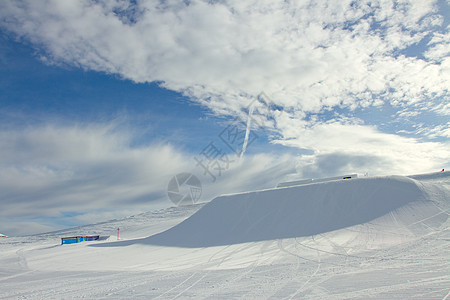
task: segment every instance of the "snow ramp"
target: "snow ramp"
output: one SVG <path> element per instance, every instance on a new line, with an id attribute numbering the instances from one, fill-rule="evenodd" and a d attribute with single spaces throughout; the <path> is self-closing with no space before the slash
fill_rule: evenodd
<path id="1" fill-rule="evenodd" d="M 310 236 L 368 222 L 403 208 L 403 214 L 406 210 L 408 222 L 412 223 L 419 218 L 424 218 L 423 214 L 433 214 L 434 212 L 421 209 L 411 210 L 403 207 L 413 207 L 412 203 L 422 203 L 430 202 L 428 194 L 420 182 L 407 177 L 397 176 L 362 178 L 321 183 L 220 196 L 214 199 L 189 218 L 169 230 L 139 241 L 149 244 L 179 247 L 206 247 L 269 240 Z"/>

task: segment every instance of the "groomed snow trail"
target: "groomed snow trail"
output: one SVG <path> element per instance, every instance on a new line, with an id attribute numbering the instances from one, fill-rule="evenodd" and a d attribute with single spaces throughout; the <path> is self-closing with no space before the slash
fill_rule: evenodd
<path id="1" fill-rule="evenodd" d="M 339 181 L 221 196 L 204 205 L 175 208 L 140 215 L 117 221 L 106 222 L 54 233 L 25 237 L 0 238 L 0 299 L 80 298 L 121 299 L 244 298 L 254 299 L 269 298 L 276 299 L 395 298 L 444 299 L 450 291 L 449 215 L 450 207 L 450 174 L 445 172 L 405 177 L 395 176 Z M 59 237 L 76 234 L 90 234 L 113 235 L 119 226 L 124 240 L 114 242 L 114 238 L 100 241 L 61 246 Z"/>

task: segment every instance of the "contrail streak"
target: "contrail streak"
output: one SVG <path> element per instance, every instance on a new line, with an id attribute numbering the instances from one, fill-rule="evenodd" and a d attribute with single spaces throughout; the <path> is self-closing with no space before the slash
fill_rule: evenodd
<path id="1" fill-rule="evenodd" d="M 247 147 L 250 130 L 251 121 L 251 117 L 254 109 L 254 106 L 252 105 L 249 110 L 248 118 L 246 128 L 246 132 L 244 141 L 242 150 L 240 156 L 240 160 L 241 160 L 245 152 Z"/>

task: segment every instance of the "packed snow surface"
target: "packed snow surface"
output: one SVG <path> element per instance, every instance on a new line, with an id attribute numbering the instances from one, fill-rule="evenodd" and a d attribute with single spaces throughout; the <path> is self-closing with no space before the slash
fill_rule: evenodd
<path id="1" fill-rule="evenodd" d="M 110 299 L 151 298 L 167 299 L 184 298 L 302 298 L 328 299 L 341 298 L 391 298 L 450 299 L 450 249 L 449 244 L 450 174 L 445 172 L 404 177 L 396 176 L 350 179 L 221 196 L 206 204 L 160 210 L 117 220 L 50 233 L 24 237 L 9 237 L 0 239 L 0 299 L 31 298 L 106 298 Z M 102 240 L 68 245 L 59 245 L 62 236 L 101 234 Z M 120 228 L 121 239 L 117 242 L 116 229 Z"/>

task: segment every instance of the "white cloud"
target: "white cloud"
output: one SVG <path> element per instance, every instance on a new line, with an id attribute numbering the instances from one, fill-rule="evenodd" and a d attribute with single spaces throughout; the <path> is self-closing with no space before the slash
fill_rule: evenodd
<path id="1" fill-rule="evenodd" d="M 148 206 L 155 202 L 165 200 L 165 187 L 169 178 L 188 165 L 182 153 L 177 152 L 169 145 L 155 145 L 139 148 L 130 147 L 131 135 L 124 131 L 120 132 L 113 125 L 99 125 L 64 127 L 51 126 L 7 131 L 0 132 L 0 196 L 2 218 L 26 218 L 35 216 L 48 217 L 60 217 L 69 212 L 85 213 L 89 211 L 125 209 L 130 206 L 136 209 Z"/>
<path id="2" fill-rule="evenodd" d="M 251 157 L 240 163 L 233 164 L 229 170 L 225 170 L 214 184 L 208 176 L 204 176 L 203 170 L 195 165 L 193 155 L 181 152 L 168 145 L 152 145 L 132 147 L 133 134 L 126 130 L 119 130 L 116 124 L 90 124 L 62 127 L 55 125 L 21 129 L 0 131 L 0 228 L 8 235 L 30 233 L 57 228 L 66 225 L 93 222 L 114 217 L 122 217 L 157 207 L 167 207 L 172 205 L 167 196 L 167 185 L 171 177 L 181 172 L 194 172 L 204 184 L 203 201 L 207 201 L 219 194 L 274 186 L 280 177 L 295 170 L 289 167 L 292 157 L 279 157 L 261 154 Z"/>
<path id="3" fill-rule="evenodd" d="M 434 33 L 432 38 L 428 44 L 431 46 L 424 54 L 426 58 L 437 61 L 442 63 L 446 59 L 447 71 L 449 66 L 448 59 L 450 52 L 450 34 L 448 31 L 446 34 L 438 33 Z M 450 26 L 447 26 L 447 31 L 449 30 Z"/>
<path id="4" fill-rule="evenodd" d="M 448 94 L 449 79 L 442 64 L 398 56 L 396 52 L 418 42 L 442 21 L 434 1 L 404 1 L 400 3 L 389 1 L 304 1 L 300 2 L 242 1 L 209 2 L 205 1 L 176 2 L 140 1 L 134 10 L 127 9 L 128 1 L 4 1 L 1 5 L 2 26 L 32 41 L 46 52 L 41 52 L 48 61 L 68 63 L 90 69 L 118 74 L 138 82 L 160 81 L 167 88 L 187 93 L 219 113 L 236 111 L 263 90 L 278 104 L 295 110 L 318 111 L 325 107 L 340 105 L 352 108 L 375 103 L 368 96 L 373 95 L 397 102 L 423 101 L 424 97 L 436 97 Z M 440 49 L 444 42 L 434 38 L 433 49 Z"/>
<path id="5" fill-rule="evenodd" d="M 435 106 L 432 110 L 436 112 L 438 114 L 443 116 L 447 116 L 450 115 L 450 102 L 443 102 Z"/>
<path id="6" fill-rule="evenodd" d="M 299 157 L 297 171 L 307 177 L 330 175 L 338 175 L 335 173 L 357 173 L 362 174 L 368 171 L 373 175 L 382 175 L 392 173 L 405 175 L 424 172 L 437 171 L 446 166 L 450 163 L 450 143 L 422 142 L 415 138 L 407 138 L 392 134 L 382 133 L 374 127 L 352 124 L 348 122 L 332 121 L 325 123 L 319 123 L 309 127 L 291 119 L 280 125 L 290 128 L 290 136 L 274 142 L 289 146 L 302 147 L 315 150 L 315 155 Z M 445 136 L 448 126 L 436 128 L 432 133 Z"/>
<path id="7" fill-rule="evenodd" d="M 423 125 L 418 128 L 416 132 L 422 135 L 424 135 L 432 139 L 441 137 L 448 138 L 450 139 L 450 122 L 448 122 L 445 124 L 438 125 L 433 127 L 431 126 L 424 127 Z"/>

